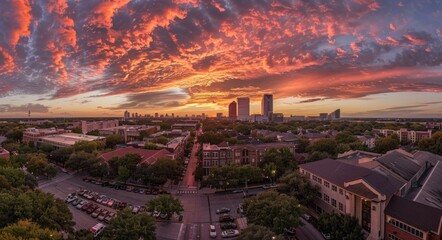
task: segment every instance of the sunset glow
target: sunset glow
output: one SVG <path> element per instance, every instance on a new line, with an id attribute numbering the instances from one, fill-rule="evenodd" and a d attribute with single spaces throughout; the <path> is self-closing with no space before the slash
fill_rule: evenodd
<path id="1" fill-rule="evenodd" d="M 442 0 L 345 0 L 341 1 L 321 0 L 304 1 L 298 0 L 196 0 L 190 1 L 178 0 L 7 0 L 0 3 L 0 117 L 25 117 L 29 109 L 35 117 L 84 116 L 122 116 L 124 110 L 142 113 L 205 113 L 213 116 L 216 112 L 227 113 L 227 105 L 237 97 L 248 96 L 251 100 L 251 112 L 259 113 L 259 101 L 264 93 L 273 93 L 275 102 L 275 111 L 290 115 L 309 115 L 341 109 L 343 116 L 378 117 L 442 117 Z"/>

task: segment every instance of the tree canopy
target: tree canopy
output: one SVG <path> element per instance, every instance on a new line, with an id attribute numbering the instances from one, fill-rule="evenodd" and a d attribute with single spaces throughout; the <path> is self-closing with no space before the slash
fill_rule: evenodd
<path id="1" fill-rule="evenodd" d="M 262 226 L 267 227 L 272 231 L 278 234 L 282 234 L 284 232 L 284 228 L 290 228 L 299 226 L 301 223 L 299 218 L 302 213 L 302 209 L 295 198 L 290 196 L 280 194 L 274 191 L 260 192 L 257 196 L 247 199 L 244 204 L 245 212 L 249 223 Z"/>
<path id="2" fill-rule="evenodd" d="M 61 239 L 61 235 L 58 231 L 49 229 L 47 228 L 43 228 L 37 224 L 34 223 L 28 220 L 19 220 L 18 222 L 10 225 L 1 229 L 0 230 L 0 239 L 7 240 L 33 239 L 48 240 Z"/>
<path id="3" fill-rule="evenodd" d="M 306 206 L 310 205 L 318 194 L 319 188 L 318 186 L 312 185 L 308 179 L 297 171 L 292 171 L 294 172 L 289 172 L 281 177 L 279 180 L 280 184 L 278 187 L 278 192 L 286 194 L 294 197 L 300 201 L 300 203 Z"/>
<path id="4" fill-rule="evenodd" d="M 297 163 L 294 156 L 290 151 L 288 148 L 273 148 L 267 151 L 266 151 L 264 155 L 262 160 L 259 165 L 263 169 L 265 165 L 270 163 L 274 163 L 276 167 L 276 171 L 275 175 L 277 178 L 284 174 L 287 171 L 293 170 L 293 169 L 297 168 Z"/>
<path id="5" fill-rule="evenodd" d="M 155 222 L 153 218 L 146 213 L 132 214 L 128 208 L 124 210 L 119 212 L 116 217 L 112 219 L 110 223 L 104 230 L 102 234 L 101 239 L 108 240 L 137 240 L 141 239 L 148 240 L 155 240 L 156 238 L 155 232 L 156 228 Z"/>
<path id="6" fill-rule="evenodd" d="M 434 133 L 430 139 L 425 139 L 421 140 L 418 144 L 419 149 L 422 150 L 427 151 L 440 155 L 442 155 L 442 131 L 437 131 L 439 132 Z"/>
<path id="7" fill-rule="evenodd" d="M 178 198 L 166 194 L 164 195 L 160 195 L 154 198 L 147 202 L 147 210 L 150 212 L 158 211 L 159 212 L 167 215 L 167 218 L 170 219 L 173 214 L 181 214 L 182 211 L 184 211 L 183 206 Z"/>
<path id="8" fill-rule="evenodd" d="M 240 235 L 238 239 L 241 240 L 258 240 L 256 239 L 265 240 L 285 240 L 285 239 L 282 235 L 278 235 L 271 231 L 269 228 L 262 226 L 251 224 L 246 229 L 242 230 Z"/>
<path id="9" fill-rule="evenodd" d="M 354 217 L 348 215 L 344 215 L 332 213 L 324 213 L 319 216 L 318 222 L 318 229 L 322 232 L 329 233 L 332 239 L 345 239 L 360 240 L 364 239 L 361 226 L 358 223 L 358 219 Z"/>
<path id="10" fill-rule="evenodd" d="M 398 138 L 397 138 L 394 136 L 390 136 L 386 137 L 380 138 L 375 141 L 375 146 L 374 150 L 379 153 L 383 154 L 391 150 L 393 150 L 399 148 L 400 143 Z"/>

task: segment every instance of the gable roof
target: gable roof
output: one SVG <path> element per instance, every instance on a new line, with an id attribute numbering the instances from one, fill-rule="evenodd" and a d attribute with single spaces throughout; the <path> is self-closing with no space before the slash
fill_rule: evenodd
<path id="1" fill-rule="evenodd" d="M 387 206 L 385 210 L 385 214 L 425 231 L 432 231 L 436 233 L 438 232 L 442 216 L 442 210 L 416 202 L 394 195 L 391 199 Z"/>
<path id="2" fill-rule="evenodd" d="M 379 157 L 377 160 L 379 162 L 384 166 L 400 176 L 404 179 L 408 181 L 418 172 L 421 166 L 419 165 L 417 161 L 397 151 L 391 151 Z"/>
<path id="3" fill-rule="evenodd" d="M 353 165 L 331 159 L 326 159 L 318 161 L 312 162 L 300 165 L 300 168 L 304 169 L 316 175 L 344 188 L 344 183 L 349 182 L 360 179 L 364 180 L 368 184 L 379 192 L 389 197 L 398 191 L 401 186 L 401 183 L 396 181 L 392 181 L 387 177 L 375 171 L 366 168 Z"/>
<path id="4" fill-rule="evenodd" d="M 136 154 L 140 155 L 142 159 L 141 163 L 153 164 L 158 159 L 162 157 L 170 157 L 170 152 L 165 149 L 157 150 L 140 149 L 140 148 L 127 147 L 125 148 L 120 148 L 113 151 L 104 153 L 99 156 L 99 158 L 106 160 L 104 161 L 108 161 L 115 157 L 122 157 L 126 155 L 127 154 Z"/>

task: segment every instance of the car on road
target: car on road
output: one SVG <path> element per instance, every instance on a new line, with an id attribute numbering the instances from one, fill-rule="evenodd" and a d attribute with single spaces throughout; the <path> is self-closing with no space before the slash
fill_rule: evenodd
<path id="1" fill-rule="evenodd" d="M 321 234 L 326 240 L 330 240 L 331 239 L 331 235 L 329 233 L 325 233 L 321 232 Z"/>
<path id="2" fill-rule="evenodd" d="M 104 222 L 108 223 L 117 215 L 113 212 L 111 212 L 105 217 Z"/>
<path id="3" fill-rule="evenodd" d="M 231 215 L 227 214 L 225 214 L 219 217 L 219 222 L 223 223 L 224 222 L 234 222 L 235 218 L 234 219 Z"/>
<path id="4" fill-rule="evenodd" d="M 222 230 L 235 229 L 237 228 L 237 225 L 235 223 L 229 222 L 227 223 L 222 223 L 220 226 Z"/>
<path id="5" fill-rule="evenodd" d="M 243 214 L 244 212 L 244 208 L 243 203 L 240 203 L 238 209 L 238 213 Z"/>
<path id="6" fill-rule="evenodd" d="M 221 234 L 222 238 L 230 238 L 239 236 L 239 232 L 238 230 L 234 230 L 230 229 L 232 230 L 227 230 L 222 232 Z"/>
<path id="7" fill-rule="evenodd" d="M 91 215 L 91 217 L 95 218 L 99 217 L 97 216 L 104 210 L 101 208 L 97 208 Z"/>
<path id="8" fill-rule="evenodd" d="M 217 209 L 216 212 L 217 214 L 221 214 L 228 213 L 231 211 L 229 208 L 220 208 L 222 209 Z"/>
<path id="9" fill-rule="evenodd" d="M 244 191 L 243 198 L 253 197 L 257 195 L 254 193 L 245 193 Z"/>
<path id="10" fill-rule="evenodd" d="M 289 228 L 284 228 L 285 235 L 286 233 L 288 236 L 292 236 L 296 235 L 296 229 L 293 227 Z"/>
<path id="11" fill-rule="evenodd" d="M 103 221 L 109 212 L 108 210 L 105 210 L 103 211 L 99 214 L 97 218 L 99 221 Z"/>
<path id="12" fill-rule="evenodd" d="M 270 189 L 271 187 L 271 185 L 270 184 L 266 184 L 262 186 L 262 189 Z"/>
<path id="13" fill-rule="evenodd" d="M 309 221 L 313 220 L 312 219 L 312 217 L 308 214 L 304 213 L 306 214 L 302 214 L 301 216 L 304 220 Z"/>
<path id="14" fill-rule="evenodd" d="M 216 238 L 217 236 L 216 229 L 215 225 L 210 225 L 209 232 L 209 236 L 212 238 Z"/>

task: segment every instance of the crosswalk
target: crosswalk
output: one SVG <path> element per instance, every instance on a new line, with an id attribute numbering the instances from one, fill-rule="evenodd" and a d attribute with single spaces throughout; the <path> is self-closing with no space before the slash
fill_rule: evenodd
<path id="1" fill-rule="evenodd" d="M 177 194 L 198 194 L 198 191 L 194 190 L 179 190 L 178 189 Z"/>

